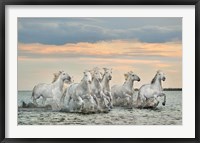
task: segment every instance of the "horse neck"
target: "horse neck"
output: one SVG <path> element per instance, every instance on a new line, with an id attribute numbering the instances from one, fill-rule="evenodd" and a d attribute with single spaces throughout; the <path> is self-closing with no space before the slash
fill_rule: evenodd
<path id="1" fill-rule="evenodd" d="M 108 90 L 110 89 L 109 81 L 110 80 L 106 79 L 105 75 L 104 77 L 101 83 L 102 83 L 103 88 L 104 88 Z"/>
<path id="2" fill-rule="evenodd" d="M 158 77 L 154 77 L 154 81 L 155 82 L 151 83 L 154 87 L 160 88 L 158 89 L 162 90 L 162 86 L 161 79 L 158 79 Z"/>
<path id="3" fill-rule="evenodd" d="M 56 87 L 58 86 L 61 91 L 63 88 L 63 84 L 64 84 L 63 80 L 59 77 L 53 84 L 55 88 Z"/>
<path id="4" fill-rule="evenodd" d="M 89 84 L 84 80 L 84 77 L 79 84 L 82 88 L 86 90 L 90 90 Z"/>
<path id="5" fill-rule="evenodd" d="M 101 83 L 100 82 L 97 78 L 93 78 L 92 83 L 95 87 L 100 88 L 101 87 Z"/>
<path id="6" fill-rule="evenodd" d="M 128 79 L 127 79 L 123 85 L 124 86 L 131 90 L 132 90 L 134 82 L 132 81 L 134 80 Z"/>

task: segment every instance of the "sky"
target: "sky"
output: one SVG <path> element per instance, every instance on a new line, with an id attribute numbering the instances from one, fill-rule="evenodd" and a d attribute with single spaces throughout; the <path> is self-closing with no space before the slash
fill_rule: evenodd
<path id="1" fill-rule="evenodd" d="M 130 71 L 132 71 L 141 78 L 141 82 L 135 82 L 134 87 L 138 88 L 145 84 L 150 83 L 157 70 L 162 70 L 166 76 L 166 81 L 162 83 L 164 88 L 182 88 L 182 18 L 156 18 L 150 17 L 146 18 L 124 17 L 82 17 L 80 18 L 18 18 L 18 90 L 32 90 L 35 85 L 39 83 L 51 83 L 53 78 L 53 73 L 63 70 L 73 77 L 75 82 L 80 82 L 83 75 L 83 71 L 96 67 L 103 68 L 105 67 L 113 69 L 113 77 L 111 81 L 111 86 L 115 84 L 123 84 L 124 80 L 124 74 Z"/>

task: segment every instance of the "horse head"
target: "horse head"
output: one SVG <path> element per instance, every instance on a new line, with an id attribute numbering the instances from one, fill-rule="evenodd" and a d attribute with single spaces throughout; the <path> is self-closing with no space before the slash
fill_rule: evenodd
<path id="1" fill-rule="evenodd" d="M 138 81 L 139 83 L 140 79 L 139 76 L 138 76 L 131 71 L 129 72 L 124 74 L 125 78 L 125 80 L 129 80 L 128 79 L 132 81 Z"/>
<path id="2" fill-rule="evenodd" d="M 104 73 L 103 78 L 107 78 L 105 79 L 110 80 L 112 79 L 112 69 L 104 68 L 102 69 L 104 69 Z"/>
<path id="3" fill-rule="evenodd" d="M 162 71 L 158 70 L 156 75 L 158 78 L 159 79 L 165 81 L 166 79 L 165 75 Z"/>
<path id="4" fill-rule="evenodd" d="M 99 68 L 97 68 L 97 67 L 93 69 L 93 78 L 95 78 L 100 81 L 102 80 L 102 75 Z"/>
<path id="5" fill-rule="evenodd" d="M 59 77 L 65 82 L 69 84 L 72 83 L 72 79 L 70 75 L 69 77 L 69 74 L 65 73 L 67 72 L 62 71 L 60 72 L 58 73 L 60 73 Z"/>
<path id="6" fill-rule="evenodd" d="M 92 80 L 92 76 L 91 71 L 85 71 L 83 72 L 84 74 L 84 78 L 83 78 L 86 82 L 90 84 Z"/>

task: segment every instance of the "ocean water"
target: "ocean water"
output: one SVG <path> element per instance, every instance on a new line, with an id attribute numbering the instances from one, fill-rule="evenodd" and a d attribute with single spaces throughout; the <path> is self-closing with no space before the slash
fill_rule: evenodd
<path id="1" fill-rule="evenodd" d="M 121 107 L 114 107 L 110 112 L 106 113 L 87 114 L 75 113 L 56 112 L 48 109 L 34 108 L 18 108 L 18 125 L 182 125 L 182 91 L 164 91 L 167 97 L 167 101 L 165 106 L 162 105 L 163 98 L 159 98 L 160 102 L 156 109 L 138 109 L 134 108 L 132 109 L 128 109 Z M 28 103 L 32 102 L 31 95 L 31 91 L 18 91 L 18 107 L 22 105 L 22 102 Z M 41 104 L 41 100 L 39 99 L 37 104 Z M 51 101 L 47 100 L 47 104 Z M 136 95 L 134 99 L 136 101 Z"/>

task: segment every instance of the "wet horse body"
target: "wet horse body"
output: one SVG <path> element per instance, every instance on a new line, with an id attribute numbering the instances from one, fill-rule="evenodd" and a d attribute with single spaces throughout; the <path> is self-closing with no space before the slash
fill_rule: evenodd
<path id="1" fill-rule="evenodd" d="M 102 87 L 103 94 L 107 97 L 108 101 L 108 105 L 111 109 L 113 107 L 112 103 L 112 99 L 111 92 L 110 82 L 112 78 L 112 69 L 103 68 L 104 70 L 104 72 L 101 83 Z"/>
<path id="2" fill-rule="evenodd" d="M 107 104 L 108 104 L 107 100 L 107 96 L 103 93 L 103 88 L 101 84 L 102 76 L 98 68 L 95 68 L 92 73 L 92 77 L 91 90 L 92 95 L 96 102 L 99 109 L 99 110 L 103 111 L 101 110 L 105 111 L 103 110 L 109 110 L 109 108 Z"/>
<path id="3" fill-rule="evenodd" d="M 90 88 L 91 81 L 92 79 L 91 74 L 89 71 L 85 72 L 84 71 L 84 76 L 80 83 L 75 83 L 71 85 L 67 88 L 66 93 L 62 95 L 63 101 L 66 95 L 67 103 L 67 107 L 70 112 L 82 112 L 84 110 L 89 111 L 94 110 L 95 102 L 91 94 L 91 86 Z"/>
<path id="4" fill-rule="evenodd" d="M 43 83 L 36 85 L 33 89 L 32 96 L 34 105 L 38 105 L 36 101 L 38 99 L 41 97 L 43 98 L 43 105 L 44 105 L 47 98 L 49 98 L 53 99 L 55 108 L 59 108 L 60 106 L 59 101 L 62 96 L 63 92 L 63 88 L 64 82 L 70 83 L 71 82 L 71 78 L 68 74 L 63 71 L 58 72 L 60 73 L 54 74 L 54 81 L 50 84 Z M 52 108 L 54 108 L 53 106 Z"/>
<path id="5" fill-rule="evenodd" d="M 154 77 L 151 82 L 151 84 L 146 84 L 140 87 L 142 88 L 139 89 L 137 101 L 137 106 L 140 108 L 146 108 L 150 107 L 155 108 L 159 103 L 158 99 L 156 98 L 160 97 L 164 97 L 163 106 L 165 105 L 166 101 L 166 96 L 163 92 L 161 80 L 165 81 L 166 78 L 165 77 L 164 73 L 160 71 L 157 71 L 156 75 Z"/>
<path id="6" fill-rule="evenodd" d="M 134 82 L 135 81 L 140 81 L 140 78 L 131 71 L 126 74 L 124 74 L 125 78 L 125 81 L 123 85 L 116 85 L 112 86 L 111 90 L 113 99 L 113 105 L 116 106 L 125 106 L 129 108 L 132 108 L 133 98 L 135 92 L 133 88 Z"/>

